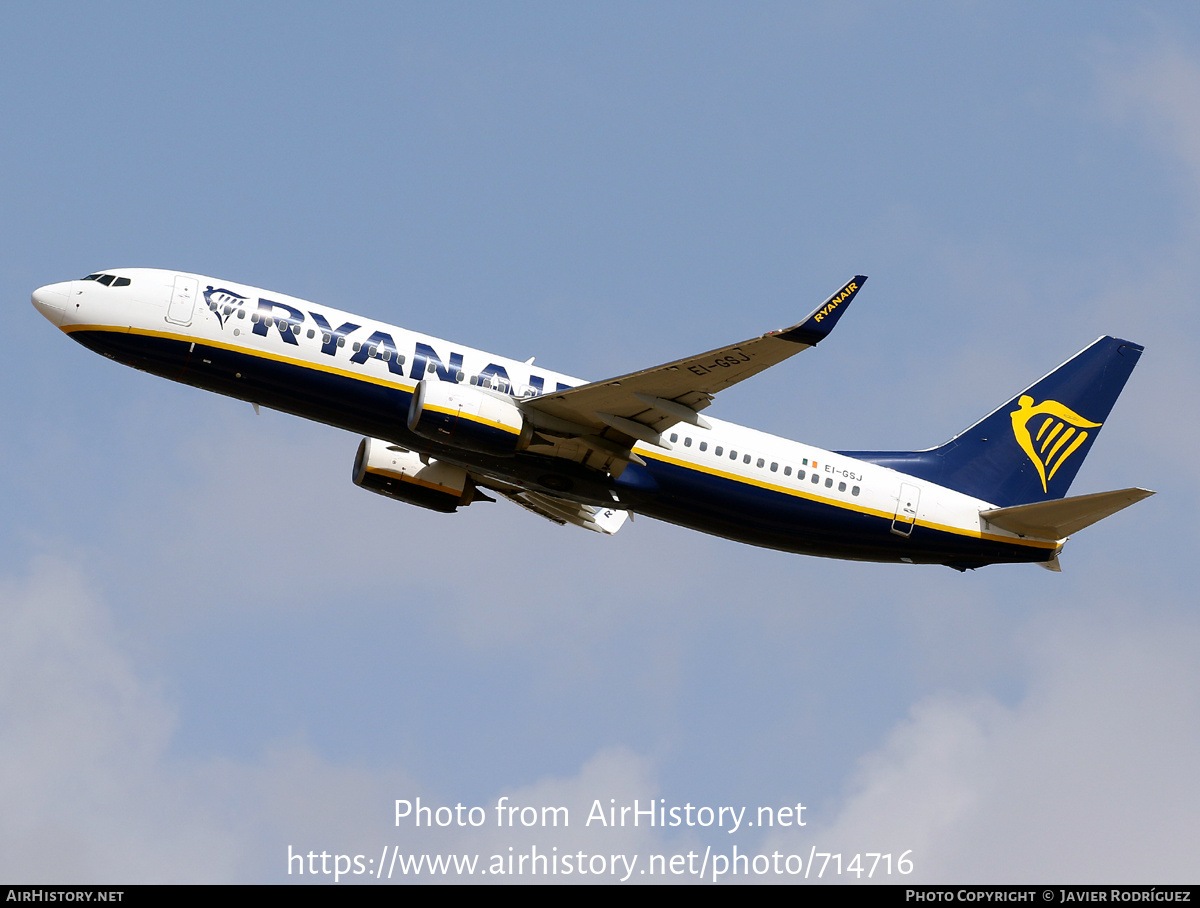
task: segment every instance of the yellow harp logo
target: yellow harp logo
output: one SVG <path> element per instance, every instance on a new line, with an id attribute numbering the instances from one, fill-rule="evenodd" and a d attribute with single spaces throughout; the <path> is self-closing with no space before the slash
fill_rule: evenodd
<path id="1" fill-rule="evenodd" d="M 1010 413 L 1015 438 L 1037 468 L 1045 493 L 1048 481 L 1089 436 L 1086 429 L 1098 427 L 1101 423 L 1088 421 L 1058 401 L 1047 400 L 1035 406 L 1032 396 L 1024 395 L 1019 398 L 1019 409 Z"/>

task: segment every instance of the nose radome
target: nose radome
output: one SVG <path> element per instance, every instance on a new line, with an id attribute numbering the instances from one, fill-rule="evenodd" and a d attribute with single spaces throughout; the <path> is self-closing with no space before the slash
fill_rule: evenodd
<path id="1" fill-rule="evenodd" d="M 39 288 L 34 291 L 31 298 L 34 306 L 43 316 L 57 326 L 61 325 L 68 304 L 71 281 L 47 285 Z"/>

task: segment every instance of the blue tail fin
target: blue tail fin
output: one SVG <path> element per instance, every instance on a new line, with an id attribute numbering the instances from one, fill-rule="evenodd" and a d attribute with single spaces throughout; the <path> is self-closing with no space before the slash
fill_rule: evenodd
<path id="1" fill-rule="evenodd" d="M 1103 337 L 965 431 L 939 447 L 921 452 L 844 452 L 852 456 L 896 469 L 1005 507 L 1063 498 L 1143 351 L 1143 347 L 1118 338 Z"/>

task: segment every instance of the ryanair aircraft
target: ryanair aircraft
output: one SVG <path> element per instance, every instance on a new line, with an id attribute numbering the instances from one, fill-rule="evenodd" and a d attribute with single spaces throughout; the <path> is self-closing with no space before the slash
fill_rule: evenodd
<path id="1" fill-rule="evenodd" d="M 1139 488 L 1064 497 L 1144 348 L 1113 336 L 1101 338 L 968 429 L 939 447 L 918 451 L 828 451 L 701 415 L 718 392 L 825 340 L 867 280 L 855 276 L 801 322 L 790 328 L 641 371 L 591 383 L 524 363 L 272 292 L 192 274 L 152 269 L 116 269 L 38 288 L 32 302 L 47 319 L 87 348 L 144 371 L 361 434 L 352 476 L 356 485 L 403 502 L 447 513 L 500 495 L 552 521 L 613 535 L 634 512 L 742 542 L 797 553 L 870 561 L 943 564 L 963 571 L 999 562 L 1034 562 L 1055 571 L 1065 537 L 1153 493 Z"/>

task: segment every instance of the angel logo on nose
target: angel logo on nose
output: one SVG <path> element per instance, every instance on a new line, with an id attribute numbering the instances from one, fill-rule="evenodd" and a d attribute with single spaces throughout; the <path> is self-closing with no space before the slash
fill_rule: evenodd
<path id="1" fill-rule="evenodd" d="M 248 302 L 248 298 L 225 288 L 214 289 L 212 285 L 208 285 L 203 295 L 207 306 L 216 316 L 222 327 L 230 316 L 236 311 L 240 309 L 244 303 Z"/>

